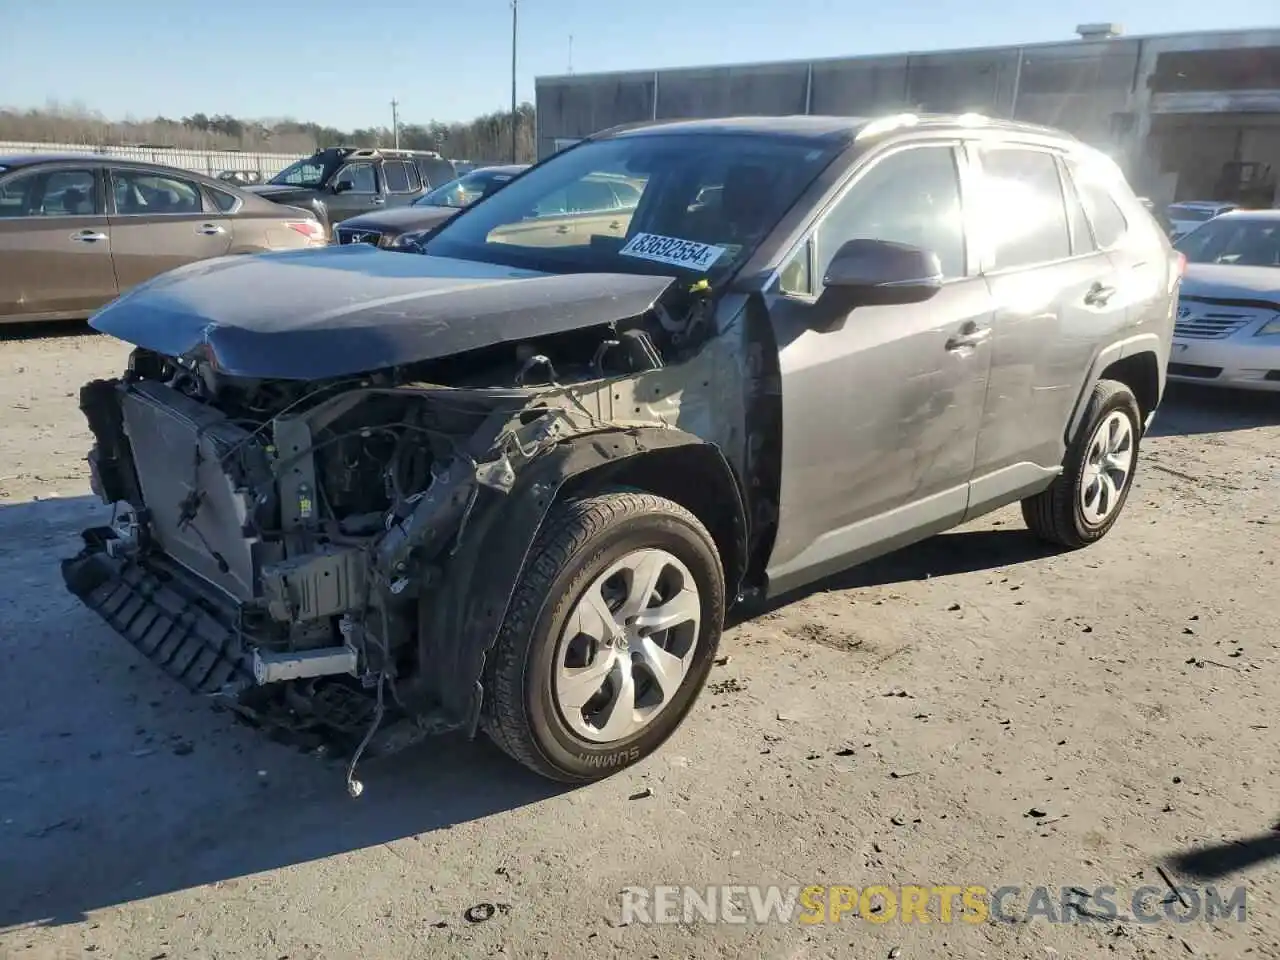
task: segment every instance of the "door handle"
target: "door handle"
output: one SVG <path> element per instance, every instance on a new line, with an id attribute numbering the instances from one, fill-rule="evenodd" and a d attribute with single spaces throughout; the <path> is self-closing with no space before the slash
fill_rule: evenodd
<path id="1" fill-rule="evenodd" d="M 979 328 L 974 324 L 966 324 L 965 328 L 948 339 L 945 344 L 947 351 L 956 351 L 968 347 L 976 347 L 990 338 L 992 331 L 990 327 Z"/>
<path id="2" fill-rule="evenodd" d="M 555 232 L 558 234 L 566 234 L 570 232 L 571 228 L 567 225 L 561 225 L 556 228 Z"/>
<path id="3" fill-rule="evenodd" d="M 383 205 L 386 201 L 384 197 L 376 196 L 370 199 L 373 205 Z"/>
<path id="4" fill-rule="evenodd" d="M 94 243 L 100 241 L 104 241 L 108 239 L 107 235 L 102 232 L 90 230 L 85 230 L 70 236 L 73 241 L 89 243 Z"/>
<path id="5" fill-rule="evenodd" d="M 1114 287 L 1106 286 L 1099 282 L 1095 282 L 1084 296 L 1084 304 L 1091 306 L 1105 306 L 1118 290 Z"/>
<path id="6" fill-rule="evenodd" d="M 197 227 L 196 232 L 203 235 L 212 236 L 225 233 L 225 229 L 221 226 L 216 224 L 206 223 Z"/>
<path id="7" fill-rule="evenodd" d="M 621 228 L 621 223 L 617 220 L 610 222 L 609 229 L 613 230 L 617 230 Z"/>

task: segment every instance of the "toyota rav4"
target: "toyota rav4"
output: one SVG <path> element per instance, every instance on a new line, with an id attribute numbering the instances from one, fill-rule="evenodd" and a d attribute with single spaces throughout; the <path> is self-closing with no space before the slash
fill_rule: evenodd
<path id="1" fill-rule="evenodd" d="M 1178 255 L 1110 160 L 1063 133 L 976 117 L 899 116 L 872 120 L 812 117 L 683 121 L 613 129 L 563 150 L 452 219 L 411 255 L 359 245 L 218 260 L 180 268 L 130 292 L 95 316 L 95 328 L 136 345 L 124 374 L 84 386 L 80 403 L 97 440 L 90 456 L 94 488 L 115 510 L 112 524 L 85 531 L 83 552 L 63 564 L 68 588 L 171 676 L 298 740 L 339 744 L 351 761 L 442 730 L 484 731 L 514 758 L 551 779 L 586 782 L 636 762 L 660 746 L 692 708 L 715 657 L 727 608 L 736 601 L 782 595 L 839 570 L 1017 501 L 1036 536 L 1069 549 L 1095 542 L 1115 525 L 1133 483 L 1141 440 L 1161 400 L 1181 273 Z M 535 216 L 583 181 L 622 183 L 640 195 L 628 210 Z"/>

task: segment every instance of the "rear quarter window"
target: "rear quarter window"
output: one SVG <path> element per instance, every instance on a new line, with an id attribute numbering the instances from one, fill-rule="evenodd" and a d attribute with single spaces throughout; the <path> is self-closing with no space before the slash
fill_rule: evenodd
<path id="1" fill-rule="evenodd" d="M 239 198 L 228 192 L 215 188 L 208 188 L 210 196 L 214 206 L 219 212 L 228 213 L 235 209 L 239 202 Z"/>

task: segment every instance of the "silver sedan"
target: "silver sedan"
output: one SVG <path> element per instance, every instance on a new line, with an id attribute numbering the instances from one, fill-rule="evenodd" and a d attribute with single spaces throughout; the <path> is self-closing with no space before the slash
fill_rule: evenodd
<path id="1" fill-rule="evenodd" d="M 1251 390 L 1280 392 L 1280 210 L 1230 212 L 1207 222 L 1178 241 L 1175 247 L 1187 257 L 1187 267 L 1181 289 L 1168 372 L 1169 379 Z"/>

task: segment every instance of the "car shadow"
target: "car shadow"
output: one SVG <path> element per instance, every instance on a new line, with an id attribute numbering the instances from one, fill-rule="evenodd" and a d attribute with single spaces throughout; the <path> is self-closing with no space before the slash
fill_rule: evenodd
<path id="1" fill-rule="evenodd" d="M 47 340 L 100 334 L 90 326 L 87 321 L 50 321 L 48 322 L 0 324 L 0 342 L 18 342 L 36 340 Z"/>
<path id="2" fill-rule="evenodd" d="M 105 520 L 97 500 L 81 498 L 0 505 L 0 581 L 7 585 L 0 602 L 0 904 L 0 930 L 18 925 L 77 923 L 94 910 L 416 837 L 548 799 L 565 789 L 528 773 L 483 740 L 443 737 L 359 768 L 365 791 L 357 801 L 346 795 L 343 766 L 272 742 L 172 683 L 63 588 L 57 560 L 77 550 L 79 529 Z"/>
<path id="3" fill-rule="evenodd" d="M 1032 562 L 1056 555 L 1062 550 L 1042 541 L 1024 528 L 959 530 L 938 535 L 867 562 L 766 602 L 746 605 L 733 612 L 732 623 L 736 625 L 788 605 L 816 593 L 857 589 L 938 578 Z"/>
<path id="4" fill-rule="evenodd" d="M 1148 436 L 1188 436 L 1228 432 L 1280 425 L 1280 393 L 1230 390 L 1182 383 L 1170 383 Z"/>
<path id="5" fill-rule="evenodd" d="M 1243 839 L 1233 840 L 1179 853 L 1166 858 L 1166 862 L 1180 873 L 1199 880 L 1218 879 L 1253 868 L 1269 860 L 1280 859 L 1280 823 L 1271 832 Z"/>

